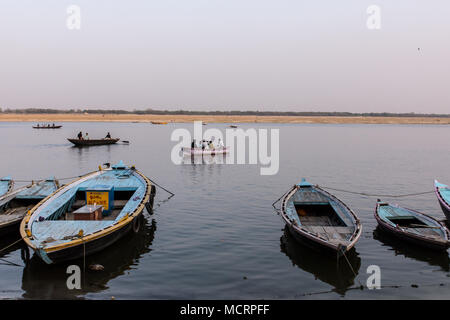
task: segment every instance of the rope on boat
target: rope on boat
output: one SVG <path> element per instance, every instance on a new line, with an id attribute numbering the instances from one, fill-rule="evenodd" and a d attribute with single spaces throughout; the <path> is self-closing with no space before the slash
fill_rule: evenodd
<path id="1" fill-rule="evenodd" d="M 0 248 L 0 253 L 11 247 L 15 245 L 24 239 L 21 238 L 19 239 L 11 244 L 10 244 L 5 247 L 1 249 Z M 0 260 L 4 262 L 8 265 L 23 267 L 23 266 L 9 261 L 3 258 L 0 258 Z"/>
<path id="2" fill-rule="evenodd" d="M 360 288 L 363 289 L 364 287 L 357 277 L 357 275 L 352 266 L 350 262 L 347 257 L 343 248 L 341 248 L 342 254 L 346 261 L 349 267 L 352 272 L 360 285 Z"/>
<path id="3" fill-rule="evenodd" d="M 20 239 L 5 247 L 1 249 L 0 248 L 0 253 L 9 248 L 13 246 L 23 240 L 21 237 Z"/>
<path id="4" fill-rule="evenodd" d="M 275 205 L 288 193 L 293 189 L 291 188 L 287 191 L 280 197 L 275 201 L 272 203 L 272 207 L 274 208 L 277 213 L 279 213 L 281 209 L 277 208 Z"/>
<path id="5" fill-rule="evenodd" d="M 157 186 L 171 195 L 169 198 L 169 199 L 175 195 L 174 193 L 161 186 L 158 184 L 153 180 L 149 178 L 148 178 L 150 182 L 151 182 L 155 185 Z"/>
<path id="6" fill-rule="evenodd" d="M 407 194 L 396 195 L 378 194 L 372 194 L 364 192 L 348 191 L 350 190 L 339 189 L 325 186 L 321 186 L 322 188 L 331 190 L 336 191 L 353 194 L 366 196 L 371 197 L 376 197 L 383 198 L 381 197 L 392 198 L 398 198 L 421 195 L 434 193 L 436 191 L 428 191 L 415 193 Z"/>

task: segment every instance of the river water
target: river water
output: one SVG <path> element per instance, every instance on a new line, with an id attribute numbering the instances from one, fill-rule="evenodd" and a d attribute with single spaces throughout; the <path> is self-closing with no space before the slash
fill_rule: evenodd
<path id="1" fill-rule="evenodd" d="M 321 186 L 373 194 L 393 195 L 432 191 L 434 178 L 450 184 L 450 143 L 448 126 L 393 125 L 272 124 L 239 124 L 239 128 L 279 129 L 279 172 L 274 175 L 260 175 L 260 164 L 229 164 L 206 160 L 176 165 L 171 161 L 171 152 L 176 143 L 170 140 L 172 132 L 179 127 L 193 131 L 193 123 L 158 125 L 146 123 L 62 123 L 64 128 L 56 130 L 33 130 L 30 123 L 0 123 L 1 176 L 10 175 L 17 180 L 29 180 L 53 176 L 60 178 L 77 176 L 94 170 L 102 163 L 123 161 L 136 167 L 156 182 L 176 194 L 167 201 L 168 194 L 158 188 L 153 216 L 146 213 L 146 226 L 137 234 L 130 234 L 102 252 L 86 257 L 86 266 L 94 263 L 104 265 L 104 271 L 84 271 L 81 290 L 68 290 L 66 284 L 68 264 L 49 266 L 34 258 L 25 266 L 20 253 L 20 243 L 0 253 L 0 299 L 111 299 L 240 299 L 388 299 L 395 298 L 450 299 L 450 265 L 448 252 L 441 253 L 431 252 L 397 241 L 378 231 L 373 214 L 376 198 L 341 192 L 332 192 L 354 210 L 363 223 L 363 234 L 354 252 L 348 255 L 348 263 L 309 249 L 296 242 L 285 232 L 283 222 L 270 205 L 289 188 L 303 177 Z M 420 196 L 383 199 L 444 219 L 434 194 L 429 193 Z M 65 138 L 75 136 L 80 130 L 89 133 L 90 138 L 103 137 L 107 132 L 131 143 L 85 148 L 74 148 Z M 370 290 L 365 286 L 370 274 L 366 271 L 372 264 L 380 267 L 382 288 Z M 18 236 L 0 237 L 0 249 L 14 242 Z M 211 123 L 203 128 L 216 128 L 225 132 L 229 125 Z"/>

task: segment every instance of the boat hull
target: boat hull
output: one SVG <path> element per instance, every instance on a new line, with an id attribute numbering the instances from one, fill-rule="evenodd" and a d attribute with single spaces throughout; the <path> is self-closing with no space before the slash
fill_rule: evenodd
<path id="1" fill-rule="evenodd" d="M 437 187 L 436 190 L 436 195 L 438 199 L 438 201 L 443 212 L 446 218 L 448 223 L 450 224 L 450 207 L 445 201 L 442 197 Z"/>
<path id="2" fill-rule="evenodd" d="M 221 154 L 225 154 L 229 152 L 229 149 L 225 147 L 226 148 L 221 149 L 205 150 L 204 150 L 197 148 L 194 149 L 190 148 L 182 148 L 183 153 L 188 156 L 195 155 L 210 155 Z"/>
<path id="3" fill-rule="evenodd" d="M 20 218 L 12 221 L 8 221 L 8 223 L 2 224 L 0 224 L 0 232 L 1 236 L 15 234 L 19 234 L 20 230 L 20 224 L 22 220 L 22 218 Z"/>
<path id="4" fill-rule="evenodd" d="M 324 252 L 329 255 L 335 255 L 338 257 L 342 257 L 344 253 L 346 253 L 354 248 L 346 248 L 343 252 L 339 247 L 331 246 L 324 241 L 322 242 L 317 241 L 314 237 L 310 236 L 306 233 L 300 232 L 290 223 L 285 223 L 290 233 L 293 237 L 299 244 L 304 245 L 316 251 Z"/>
<path id="5" fill-rule="evenodd" d="M 72 139 L 68 138 L 68 140 L 76 146 L 80 146 L 78 147 L 85 146 L 94 146 L 105 145 L 109 145 L 117 143 L 120 139 Z"/>
<path id="6" fill-rule="evenodd" d="M 388 233 L 400 240 L 426 248 L 438 251 L 445 250 L 449 247 L 449 242 L 442 241 L 438 241 L 408 232 L 404 232 L 392 226 L 381 219 L 378 213 L 378 204 L 374 215 L 379 227 L 381 231 Z"/>
<path id="7" fill-rule="evenodd" d="M 36 127 L 38 126 L 33 126 L 34 129 L 58 129 L 62 127 L 62 125 L 58 126 L 49 126 L 51 127 L 42 126 Z"/>
<path id="8" fill-rule="evenodd" d="M 139 219 L 142 227 L 142 211 L 140 214 L 135 216 L 133 220 L 122 228 L 118 229 L 113 232 L 95 240 L 88 241 L 82 244 L 51 252 L 46 252 L 42 250 L 36 249 L 35 252 L 46 264 L 55 264 L 77 259 L 82 258 L 85 256 L 91 255 L 103 250 L 112 245 L 117 241 L 133 230 L 133 225 L 136 219 Z"/>

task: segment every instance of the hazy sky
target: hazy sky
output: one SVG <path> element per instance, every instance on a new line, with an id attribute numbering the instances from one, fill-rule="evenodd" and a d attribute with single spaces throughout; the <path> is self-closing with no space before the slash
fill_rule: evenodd
<path id="1" fill-rule="evenodd" d="M 72 0 L 0 0 L 0 108 L 42 107 L 55 108 L 90 108 L 224 110 L 252 110 L 390 112 L 450 113 L 450 2 L 446 0 L 372 0 L 308 0 L 120 0 Z M 368 30 L 366 23 L 368 6 L 374 4 L 381 8 L 381 30 Z M 66 24 L 68 16 L 66 9 L 73 4 L 81 8 L 81 30 L 69 30 Z"/>

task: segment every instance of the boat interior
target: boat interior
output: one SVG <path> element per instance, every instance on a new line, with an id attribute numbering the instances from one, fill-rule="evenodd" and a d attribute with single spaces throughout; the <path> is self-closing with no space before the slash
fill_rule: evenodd
<path id="1" fill-rule="evenodd" d="M 408 232 L 424 235 L 435 237 L 441 237 L 444 235 L 439 225 L 430 219 L 425 218 L 425 216 L 419 214 L 401 207 L 395 207 L 390 205 L 386 203 L 381 203 L 378 208 L 378 216 L 383 220 L 389 223 L 394 226 L 398 225 L 399 226 L 407 229 Z"/>
<path id="2" fill-rule="evenodd" d="M 316 234 L 330 242 L 337 242 L 348 241 L 353 235 L 355 228 L 345 208 L 340 204 L 314 188 L 310 187 L 300 187 L 289 201 L 287 207 L 287 214 L 303 228 L 312 233 Z"/>
<path id="3" fill-rule="evenodd" d="M 101 220 L 110 221 L 114 221 L 119 215 L 127 203 L 131 198 L 137 189 L 121 191 L 116 190 L 113 192 L 114 202 L 113 207 L 111 211 L 108 215 L 103 215 Z M 71 206 L 69 206 L 65 214 L 64 213 L 56 220 L 75 220 L 73 212 L 81 208 L 87 204 L 86 198 L 84 190 L 78 190 L 75 194 L 75 196 L 72 202 Z"/>
<path id="4" fill-rule="evenodd" d="M 111 226 L 128 214 L 132 214 L 142 201 L 146 191 L 146 183 L 130 169 L 122 168 L 102 171 L 91 177 L 79 182 L 66 190 L 62 189 L 59 194 L 51 199 L 46 206 L 36 212 L 31 225 L 31 229 L 36 245 L 55 245 L 63 243 L 83 235 L 93 234 Z M 96 195 L 88 201 L 88 192 L 92 192 Z M 98 212 L 100 205 L 103 212 Z M 91 211 L 92 207 L 97 207 Z"/>

